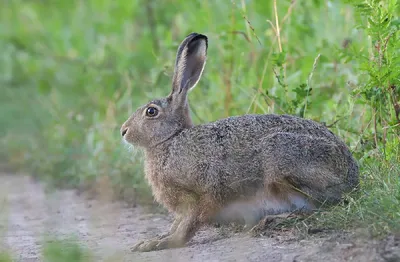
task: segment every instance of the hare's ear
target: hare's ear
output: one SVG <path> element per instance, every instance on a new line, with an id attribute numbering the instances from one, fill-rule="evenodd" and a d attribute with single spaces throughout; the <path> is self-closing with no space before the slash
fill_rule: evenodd
<path id="1" fill-rule="evenodd" d="M 208 40 L 206 36 L 201 34 L 193 33 L 186 37 L 180 45 L 178 49 L 176 59 L 174 77 L 173 75 L 172 91 L 171 96 L 174 98 L 183 98 L 182 102 L 186 101 L 187 92 L 195 86 L 199 80 L 202 74 L 206 61 L 207 52 L 208 44 Z"/>

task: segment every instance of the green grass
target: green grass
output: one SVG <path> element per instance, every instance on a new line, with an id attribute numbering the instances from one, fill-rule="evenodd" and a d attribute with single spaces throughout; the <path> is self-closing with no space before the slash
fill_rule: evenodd
<path id="1" fill-rule="evenodd" d="M 65 240 L 55 239 L 49 240 L 43 245 L 42 255 L 45 262 L 68 262 L 72 261 L 81 262 L 86 262 L 93 261 L 90 253 L 86 248 L 81 246 L 75 238 L 71 238 L 69 239 L 63 239 Z"/>
<path id="2" fill-rule="evenodd" d="M 12 262 L 12 258 L 10 254 L 6 252 L 0 252 L 0 262 Z"/>
<path id="3" fill-rule="evenodd" d="M 361 183 L 360 190 L 349 194 L 345 199 L 345 203 L 334 207 L 327 211 L 314 214 L 305 220 L 306 227 L 326 228 L 337 229 L 348 229 L 361 228 L 374 236 L 381 237 L 393 233 L 400 232 L 400 211 L 399 207 L 400 203 L 400 165 L 394 160 L 384 163 L 377 163 L 374 161 L 370 161 L 363 166 L 361 177 Z"/>
<path id="4" fill-rule="evenodd" d="M 47 262 L 72 262 L 70 261 L 79 262 L 87 262 L 94 261 L 91 252 L 87 248 L 82 246 L 74 237 L 63 239 L 53 238 L 46 238 L 41 251 L 42 261 Z M 15 261 L 12 255 L 8 252 L 0 251 L 0 262 L 10 262 Z"/>
<path id="5" fill-rule="evenodd" d="M 155 97 L 165 96 L 169 93 L 176 48 L 185 35 L 193 31 L 204 33 L 209 37 L 209 58 L 202 80 L 189 96 L 195 124 L 202 123 L 233 115 L 249 113 L 283 113 L 296 114 L 325 123 L 348 144 L 361 164 L 362 185 L 360 191 L 349 196 L 351 204 L 338 207 L 320 219 L 326 223 L 334 223 L 339 226 L 368 226 L 384 232 L 396 229 L 400 222 L 399 187 L 400 133 L 391 103 L 376 94 L 390 94 L 378 84 L 390 81 L 394 85 L 393 104 L 397 101 L 396 93 L 400 86 L 398 76 L 391 72 L 400 72 L 394 58 L 375 67 L 373 39 L 386 39 L 387 35 L 370 34 L 368 30 L 356 30 L 373 14 L 367 13 L 360 16 L 353 7 L 363 1 L 354 1 L 350 4 L 339 1 L 277 1 L 276 14 L 273 2 L 257 1 L 192 1 L 174 0 L 167 3 L 140 0 L 124 1 L 101 0 L 39 1 L 8 0 L 0 2 L 0 111 L 0 158 L 13 168 L 25 170 L 57 186 L 84 187 L 96 187 L 104 183 L 113 188 L 116 196 L 147 203 L 151 200 L 151 193 L 144 179 L 141 155 L 128 149 L 121 141 L 119 128 L 136 107 Z M 399 33 L 392 33 L 387 52 L 394 57 L 398 52 L 395 45 Z M 396 22 L 400 12 L 397 6 L 389 10 L 394 16 L 387 19 Z M 277 26 L 281 34 L 277 38 Z"/>

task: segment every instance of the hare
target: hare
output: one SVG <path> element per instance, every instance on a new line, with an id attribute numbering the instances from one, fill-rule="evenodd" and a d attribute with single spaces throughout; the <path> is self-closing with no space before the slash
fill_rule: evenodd
<path id="1" fill-rule="evenodd" d="M 125 141 L 144 150 L 145 162 L 145 176 L 151 186 L 155 200 L 166 207 L 175 217 L 169 233 L 154 239 L 138 243 L 132 250 L 144 252 L 184 246 L 195 234 L 200 227 L 222 219 L 237 219 L 249 225 L 253 225 L 266 215 L 293 211 L 298 209 L 312 210 L 324 204 L 334 204 L 341 200 L 342 194 L 356 188 L 358 184 L 358 165 L 346 145 L 334 134 L 321 124 L 295 116 L 274 114 L 233 116 L 210 123 L 194 126 L 191 120 L 187 96 L 189 91 L 198 83 L 206 63 L 208 39 L 204 34 L 192 33 L 185 38 L 178 48 L 172 82 L 172 91 L 167 97 L 154 100 L 137 109 L 121 127 L 121 134 Z"/>

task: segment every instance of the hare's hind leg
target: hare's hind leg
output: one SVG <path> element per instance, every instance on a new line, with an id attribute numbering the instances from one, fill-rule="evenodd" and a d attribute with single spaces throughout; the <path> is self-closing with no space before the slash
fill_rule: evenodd
<path id="1" fill-rule="evenodd" d="M 249 230 L 254 233 L 265 230 L 267 224 L 268 224 L 272 221 L 281 221 L 286 219 L 290 215 L 294 212 L 308 212 L 314 209 L 314 205 L 308 200 L 307 196 L 302 193 L 295 190 L 288 185 L 286 181 L 280 182 L 274 182 L 266 185 L 263 194 L 260 209 L 264 211 L 260 213 L 263 214 L 257 221 L 252 221 L 257 223 L 250 224 L 246 224 L 245 229 Z"/>
<path id="2" fill-rule="evenodd" d="M 244 225 L 244 230 L 253 228 L 255 226 L 263 219 L 267 216 L 275 216 L 283 213 L 292 212 L 296 210 L 308 210 L 313 209 L 312 204 L 307 199 L 307 197 L 302 194 L 291 189 L 284 180 L 282 183 L 270 183 L 259 189 L 254 195 L 246 197 L 245 199 L 239 199 L 230 203 L 220 210 L 214 219 L 215 222 L 222 224 L 227 224 L 232 223 Z"/>
<path id="3" fill-rule="evenodd" d="M 292 212 L 297 210 L 301 210 L 308 211 L 314 209 L 314 204 L 310 200 L 306 193 L 295 187 L 291 184 L 285 179 L 281 179 L 281 180 L 266 184 L 265 193 L 265 199 L 266 215 L 273 215 L 288 212 Z"/>
<path id="4" fill-rule="evenodd" d="M 262 144 L 265 148 L 264 155 L 263 170 L 265 177 L 266 192 L 271 196 L 285 201 L 294 207 L 299 208 L 313 209 L 324 203 L 333 203 L 338 201 L 347 187 L 345 180 L 348 170 L 348 165 L 343 146 L 334 141 L 330 141 L 323 137 L 319 138 L 306 135 L 289 133 L 275 133 L 267 138 Z"/>

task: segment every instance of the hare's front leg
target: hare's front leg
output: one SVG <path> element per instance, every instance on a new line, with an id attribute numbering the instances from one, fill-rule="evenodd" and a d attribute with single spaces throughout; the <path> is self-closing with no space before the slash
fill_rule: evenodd
<path id="1" fill-rule="evenodd" d="M 183 247 L 194 235 L 200 224 L 197 218 L 198 218 L 197 213 L 189 214 L 190 215 L 183 216 L 179 219 L 175 220 L 171 228 L 171 233 L 161 238 L 154 239 L 137 244 L 132 250 L 133 251 L 146 252 L 171 248 Z"/>
<path id="2" fill-rule="evenodd" d="M 176 215 L 176 216 L 168 232 L 158 237 L 158 239 L 162 239 L 169 236 L 175 232 L 179 225 L 182 219 L 182 216 L 180 215 Z"/>
<path id="3" fill-rule="evenodd" d="M 141 241 L 131 248 L 131 251 L 141 251 L 145 246 L 149 248 L 153 246 L 156 246 L 159 242 L 161 240 L 171 235 L 175 232 L 179 225 L 182 219 L 182 216 L 178 215 L 176 215 L 174 220 L 168 232 L 156 237 L 145 241 Z"/>

